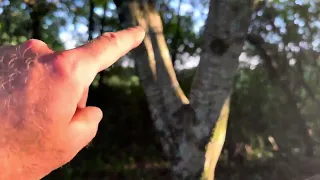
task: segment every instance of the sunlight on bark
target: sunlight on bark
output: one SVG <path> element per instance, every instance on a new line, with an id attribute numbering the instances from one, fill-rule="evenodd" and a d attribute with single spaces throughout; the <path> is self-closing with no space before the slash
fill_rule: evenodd
<path id="1" fill-rule="evenodd" d="M 139 3 L 133 2 L 130 7 L 136 19 L 138 24 L 144 28 L 147 32 L 146 37 L 144 41 L 148 54 L 149 60 L 149 65 L 155 79 L 157 78 L 156 67 L 157 65 L 159 66 L 163 65 L 165 70 L 168 75 L 171 82 L 170 82 L 174 90 L 177 97 L 179 97 L 183 104 L 190 104 L 188 99 L 182 90 L 176 77 L 168 47 L 163 33 L 163 26 L 162 21 L 160 15 L 152 5 L 153 4 L 143 3 L 143 12 L 140 8 Z M 154 53 L 154 49 L 158 49 L 160 53 L 158 57 L 158 55 Z M 155 58 L 158 58 L 161 63 L 156 64 Z M 152 38 L 155 38 L 156 43 L 152 44 Z"/>
<path id="2" fill-rule="evenodd" d="M 209 143 L 207 145 L 205 158 L 206 158 L 204 166 L 203 174 L 201 179 L 204 180 L 214 180 L 215 169 L 225 140 L 227 128 L 227 124 L 229 116 L 230 106 L 230 96 L 228 96 L 223 105 L 212 136 Z"/>
<path id="3" fill-rule="evenodd" d="M 152 72 L 154 80 L 156 80 L 157 77 L 156 72 L 156 63 L 152 45 L 151 40 L 149 34 L 146 34 L 145 38 L 143 42 L 145 46 L 148 55 L 149 65 L 149 66 Z M 149 29 L 149 28 L 142 12 L 141 11 L 137 2 L 133 2 L 131 3 L 130 4 L 130 8 L 132 13 L 135 18 L 134 19 L 138 22 L 134 23 L 133 21 L 134 24 L 138 24 L 146 30 L 144 31 L 148 31 Z"/>

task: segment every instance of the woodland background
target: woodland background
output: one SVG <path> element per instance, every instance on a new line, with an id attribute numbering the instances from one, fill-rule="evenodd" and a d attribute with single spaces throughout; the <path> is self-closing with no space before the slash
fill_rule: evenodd
<path id="1" fill-rule="evenodd" d="M 253 180 L 268 179 L 283 180 L 307 178 L 320 172 L 320 55 L 320 2 L 316 0 L 259 0 L 260 5 L 254 9 L 245 44 L 239 59 L 239 66 L 234 77 L 226 139 L 216 170 L 216 180 L 241 179 Z M 98 75 L 90 89 L 88 104 L 98 106 L 103 110 L 104 116 L 97 135 L 90 145 L 81 151 L 71 162 L 55 171 L 43 179 L 165 179 L 168 173 L 168 163 L 165 158 L 148 109 L 148 103 L 136 70 L 134 60 L 127 55 L 114 65 Z M 70 49 L 98 36 L 101 32 L 122 30 L 115 3 L 109 0 L 0 0 L 0 44 L 19 44 L 30 38 L 42 39 L 54 50 Z M 163 24 L 163 31 L 177 76 L 183 90 L 188 94 L 201 51 L 203 27 L 208 14 L 209 0 L 158 0 L 156 4 Z M 256 40 L 253 35 L 260 35 Z"/>

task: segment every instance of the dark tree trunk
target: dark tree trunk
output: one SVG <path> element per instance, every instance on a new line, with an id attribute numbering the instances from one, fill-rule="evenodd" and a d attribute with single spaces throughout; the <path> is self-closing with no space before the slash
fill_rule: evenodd
<path id="1" fill-rule="evenodd" d="M 90 3 L 89 6 L 89 16 L 88 20 L 89 18 L 88 31 L 88 40 L 92 40 L 93 39 L 94 25 L 95 25 L 94 22 L 94 10 L 95 6 L 93 0 L 90 0 L 89 3 Z"/>
<path id="2" fill-rule="evenodd" d="M 247 39 L 252 45 L 254 45 L 259 55 L 263 61 L 263 65 L 269 76 L 270 80 L 278 86 L 280 87 L 280 88 L 284 93 L 286 97 L 288 104 L 292 110 L 293 115 L 297 120 L 297 122 L 295 122 L 299 125 L 300 135 L 301 133 L 306 149 L 306 153 L 305 151 L 306 156 L 313 156 L 314 150 L 314 143 L 309 133 L 307 123 L 300 111 L 299 107 L 298 106 L 298 101 L 295 94 L 292 92 L 288 85 L 289 84 L 285 79 L 281 78 L 281 76 L 277 68 L 274 67 L 275 62 L 271 56 L 266 51 L 263 46 L 263 40 L 261 37 L 253 35 L 249 35 Z"/>
<path id="3" fill-rule="evenodd" d="M 31 29 L 32 33 L 31 38 L 36 39 L 42 40 L 41 39 L 41 30 L 42 22 L 42 18 L 37 9 L 36 5 L 32 5 L 30 6 L 32 10 L 30 13 L 30 17 L 32 22 L 31 25 Z"/>
<path id="4" fill-rule="evenodd" d="M 42 40 L 42 33 L 43 29 L 42 26 L 43 20 L 46 15 L 51 13 L 54 8 L 56 8 L 56 4 L 52 3 L 49 3 L 45 1 L 29 0 L 25 0 L 26 5 L 30 8 L 31 27 L 31 38 L 36 39 Z"/>
<path id="5" fill-rule="evenodd" d="M 181 4 L 182 0 L 179 0 L 178 10 L 177 15 L 177 25 L 175 34 L 172 41 L 172 49 L 173 47 L 172 54 L 172 64 L 174 65 L 177 58 L 178 50 L 178 46 L 181 38 L 180 25 L 181 18 L 180 15 Z"/>

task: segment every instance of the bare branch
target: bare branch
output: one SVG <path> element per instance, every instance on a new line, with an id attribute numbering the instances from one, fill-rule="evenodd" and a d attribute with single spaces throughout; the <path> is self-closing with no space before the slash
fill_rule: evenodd
<path id="1" fill-rule="evenodd" d="M 254 45 L 259 55 L 263 61 L 263 63 L 264 67 L 268 74 L 271 81 L 272 82 L 279 86 L 284 93 L 287 99 L 287 104 L 293 110 L 292 112 L 297 119 L 297 124 L 299 124 L 300 128 L 300 132 L 304 141 L 303 141 L 306 147 L 306 155 L 308 156 L 312 156 L 314 152 L 314 144 L 312 139 L 308 131 L 308 127 L 306 123 L 306 121 L 302 115 L 298 106 L 297 107 L 298 102 L 297 98 L 293 92 L 292 92 L 288 86 L 288 82 L 279 75 L 279 73 L 278 69 L 274 67 L 275 62 L 273 59 L 264 48 L 262 44 L 264 42 L 261 37 L 253 35 L 249 35 L 247 39 L 252 45 Z"/>
<path id="2" fill-rule="evenodd" d="M 118 8 L 119 20 L 126 26 L 138 25 L 143 26 L 147 33 L 144 42 L 139 47 L 132 51 L 132 54 L 136 60 L 136 64 L 149 101 L 156 99 L 155 96 L 160 97 L 162 102 L 157 104 L 164 104 L 164 109 L 168 114 L 172 114 L 177 111 L 182 104 L 186 104 L 190 103 L 181 89 L 175 74 L 168 48 L 163 33 L 163 27 L 159 13 L 155 9 L 154 1 L 145 2 L 141 0 L 142 1 L 114 1 Z"/>

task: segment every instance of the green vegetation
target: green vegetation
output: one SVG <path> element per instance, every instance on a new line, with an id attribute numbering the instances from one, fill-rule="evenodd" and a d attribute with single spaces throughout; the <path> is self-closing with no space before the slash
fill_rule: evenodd
<path id="1" fill-rule="evenodd" d="M 285 0 L 275 0 L 266 2 L 260 0 L 255 10 L 244 51 L 250 59 L 245 62 L 241 60 L 238 72 L 234 80 L 225 145 L 215 172 L 217 180 L 252 180 L 269 179 L 280 180 L 303 179 L 319 173 L 320 161 L 319 145 L 320 141 L 320 70 L 320 35 L 320 3 L 316 0 L 303 1 Z M 104 116 L 95 139 L 68 164 L 52 173 L 44 179 L 63 179 L 67 180 L 96 179 L 168 179 L 169 175 L 168 164 L 162 153 L 162 149 L 152 123 L 144 93 L 135 69 L 130 67 L 121 67 L 119 63 L 98 75 L 90 90 L 88 104 L 98 106 L 103 110 Z M 55 1 L 44 0 L 30 1 L 5 0 L 0 2 L 0 44 L 18 44 L 37 35 L 54 50 L 65 49 L 64 45 L 75 42 L 76 46 L 86 42 L 90 32 L 95 37 L 102 31 L 114 31 L 121 28 L 113 1 L 95 0 L 94 27 L 93 31 L 81 32 L 81 27 L 88 25 L 89 9 L 88 0 L 71 1 L 67 0 Z M 184 13 L 167 0 L 160 0 L 158 4 L 163 17 L 164 31 L 173 60 L 177 63 L 187 63 L 191 58 L 185 58 L 180 62 L 181 57 L 198 56 L 201 46 L 201 40 L 198 32 L 194 31 L 195 24 L 206 16 L 209 1 L 183 0 L 182 5 L 192 4 L 193 9 Z M 178 71 L 177 75 L 183 90 L 188 94 L 195 69 Z M 62 34 L 68 33 L 72 36 L 67 40 L 61 40 Z M 40 27 L 33 27 L 35 20 L 42 22 Z M 195 19 L 195 11 L 202 13 Z M 44 11 L 40 8 L 45 6 L 49 8 Z M 30 16 L 33 11 L 38 16 Z M 251 58 L 257 57 L 257 62 Z"/>

